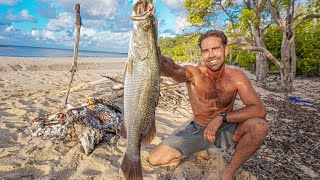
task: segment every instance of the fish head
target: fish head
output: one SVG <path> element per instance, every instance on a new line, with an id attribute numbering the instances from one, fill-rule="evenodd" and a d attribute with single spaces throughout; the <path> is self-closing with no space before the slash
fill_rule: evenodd
<path id="1" fill-rule="evenodd" d="M 145 5 L 143 1 L 141 0 L 134 5 L 132 12 L 131 19 L 133 20 L 134 28 L 135 31 L 140 34 L 145 34 L 152 32 L 153 35 L 157 35 L 157 20 L 155 14 L 155 7 L 153 3 L 151 2 L 150 2 Z"/>
<path id="2" fill-rule="evenodd" d="M 134 28 L 133 33 L 130 44 L 131 44 L 132 48 L 130 48 L 130 50 L 129 54 L 137 58 L 134 59 L 142 60 L 142 61 L 146 59 L 150 54 L 150 52 L 157 48 L 158 31 L 157 28 L 157 20 L 155 14 L 155 8 L 154 4 L 149 2 L 149 3 L 145 5 L 143 1 L 139 0 L 134 6 L 132 12 L 131 19 L 133 20 Z"/>

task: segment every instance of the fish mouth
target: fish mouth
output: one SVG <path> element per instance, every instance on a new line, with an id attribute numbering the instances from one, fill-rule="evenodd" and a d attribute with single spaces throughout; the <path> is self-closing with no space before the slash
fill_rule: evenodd
<path id="1" fill-rule="evenodd" d="M 136 11 L 137 7 L 139 4 L 137 4 L 135 5 L 132 13 L 131 18 L 134 21 L 139 21 L 147 19 L 155 15 L 155 7 L 152 3 L 148 3 L 148 6 L 146 11 L 140 14 L 139 15 Z"/>

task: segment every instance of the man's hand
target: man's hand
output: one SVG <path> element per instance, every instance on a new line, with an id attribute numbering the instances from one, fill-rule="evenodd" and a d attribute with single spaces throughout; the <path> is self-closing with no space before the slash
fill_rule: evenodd
<path id="1" fill-rule="evenodd" d="M 149 0 L 147 3 L 147 0 L 142 0 L 143 4 L 143 5 L 145 8 L 146 11 L 147 6 L 150 2 L 151 5 L 153 2 L 153 0 Z"/>
<path id="2" fill-rule="evenodd" d="M 215 117 L 207 126 L 204 132 L 204 139 L 206 139 L 210 141 L 210 142 L 214 142 L 216 138 L 216 133 L 217 131 L 223 123 L 223 120 L 221 116 L 219 115 Z"/>
<path id="3" fill-rule="evenodd" d="M 145 3 L 148 3 L 147 0 L 141 0 Z M 149 0 L 149 3 L 153 3 L 153 0 Z"/>

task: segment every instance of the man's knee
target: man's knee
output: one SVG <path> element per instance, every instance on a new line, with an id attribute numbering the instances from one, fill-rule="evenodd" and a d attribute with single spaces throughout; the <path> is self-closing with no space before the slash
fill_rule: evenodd
<path id="1" fill-rule="evenodd" d="M 266 135 L 267 135 L 268 129 L 266 122 L 264 119 L 254 118 L 255 119 L 251 119 L 251 127 L 249 129 L 252 136 L 253 142 L 254 143 L 258 145 L 261 145 L 265 139 Z"/>
<path id="2" fill-rule="evenodd" d="M 254 139 L 256 139 L 260 141 L 263 141 L 267 135 L 268 129 L 266 122 L 264 119 L 256 118 L 251 118 L 244 122 L 240 125 L 239 129 L 237 129 L 232 138 L 234 142 L 238 142 L 241 138 L 241 137 L 247 133 L 250 133 L 253 137 L 254 135 Z"/>
<path id="3" fill-rule="evenodd" d="M 180 157 L 182 156 L 180 152 L 175 149 L 170 147 L 166 145 L 157 145 L 150 153 L 149 160 L 150 164 L 154 165 L 161 165 L 166 164 L 179 160 Z"/>
<path id="4" fill-rule="evenodd" d="M 253 131 L 255 131 L 258 136 L 263 138 L 263 140 L 266 136 L 268 131 L 268 128 L 265 120 L 264 119 L 256 118 L 253 120 L 256 121 L 253 126 L 254 126 L 252 130 Z"/>

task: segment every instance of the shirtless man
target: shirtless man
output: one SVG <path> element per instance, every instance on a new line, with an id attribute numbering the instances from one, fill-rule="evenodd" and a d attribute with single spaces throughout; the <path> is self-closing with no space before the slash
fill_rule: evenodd
<path id="1" fill-rule="evenodd" d="M 161 165 L 180 160 L 183 155 L 190 155 L 213 147 L 224 148 L 236 148 L 231 160 L 225 168 L 222 174 L 222 179 L 231 179 L 234 174 L 259 148 L 265 139 L 267 132 L 267 128 L 265 120 L 266 112 L 259 96 L 254 89 L 245 74 L 241 71 L 225 66 L 225 56 L 228 52 L 227 39 L 223 32 L 215 30 L 211 30 L 203 34 L 199 39 L 199 44 L 204 62 L 204 65 L 194 66 L 180 66 L 171 59 L 161 55 L 161 74 L 171 78 L 178 82 L 186 82 L 189 97 L 194 117 L 193 121 L 183 130 L 170 136 L 153 149 L 150 154 L 149 161 L 152 165 Z M 245 107 L 237 111 L 232 110 L 236 98 L 237 92 L 245 106 Z"/>

